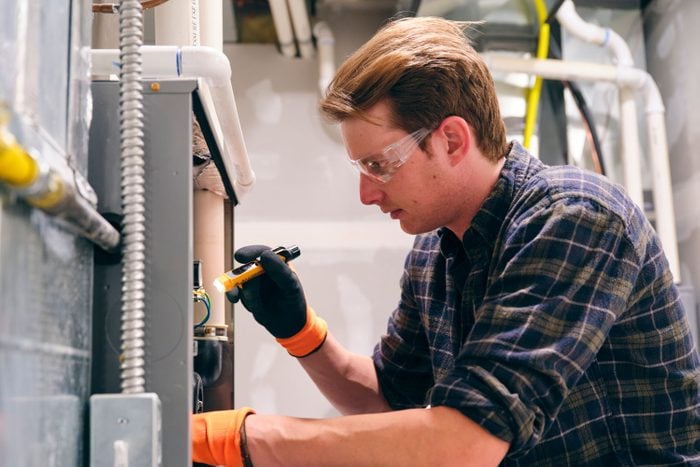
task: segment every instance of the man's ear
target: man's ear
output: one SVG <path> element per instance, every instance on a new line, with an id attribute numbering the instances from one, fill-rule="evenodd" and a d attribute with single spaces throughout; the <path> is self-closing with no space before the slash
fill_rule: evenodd
<path id="1" fill-rule="evenodd" d="M 473 143 L 471 129 L 468 124 L 463 118 L 456 116 L 450 116 L 443 120 L 442 124 L 437 130 L 441 132 L 446 144 L 447 154 L 450 160 L 453 165 L 459 163 L 469 152 Z"/>

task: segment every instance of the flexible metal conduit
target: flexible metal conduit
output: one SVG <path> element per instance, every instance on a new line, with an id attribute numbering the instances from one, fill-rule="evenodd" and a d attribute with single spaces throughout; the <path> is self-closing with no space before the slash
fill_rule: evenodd
<path id="1" fill-rule="evenodd" d="M 145 389 L 145 353 L 144 348 L 145 306 L 145 196 L 142 86 L 141 81 L 141 48 L 143 40 L 142 4 L 137 0 L 121 0 L 119 8 L 120 29 L 120 103 L 121 186 L 123 218 L 122 229 L 122 328 L 121 343 L 122 348 L 121 385 L 122 393 L 143 393 Z"/>

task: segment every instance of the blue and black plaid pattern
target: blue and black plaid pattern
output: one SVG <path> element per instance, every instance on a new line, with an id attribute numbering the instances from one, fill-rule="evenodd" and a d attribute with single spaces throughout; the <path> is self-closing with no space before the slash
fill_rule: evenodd
<path id="1" fill-rule="evenodd" d="M 679 296 L 658 239 L 642 212 L 625 196 L 622 190 L 602 177 L 571 167 L 547 167 L 514 142 L 495 188 L 461 240 L 445 229 L 417 237 L 405 265 L 400 303 L 390 319 L 388 329 L 375 349 L 374 360 L 383 393 L 394 409 L 430 406 L 452 406 L 512 445 L 502 465 L 700 465 L 700 361 Z"/>

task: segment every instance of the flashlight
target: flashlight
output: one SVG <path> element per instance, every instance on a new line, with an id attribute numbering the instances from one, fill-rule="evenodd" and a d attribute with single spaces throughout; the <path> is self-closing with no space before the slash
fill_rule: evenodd
<path id="1" fill-rule="evenodd" d="M 265 272 L 258 259 L 255 259 L 236 268 L 226 272 L 217 277 L 214 281 L 214 285 L 216 289 L 223 293 L 231 290 L 235 287 L 240 286 L 246 282 L 264 273 Z M 298 246 L 293 245 L 286 248 L 281 246 L 271 250 L 276 254 L 284 261 L 288 262 L 300 256 L 300 250 Z"/>

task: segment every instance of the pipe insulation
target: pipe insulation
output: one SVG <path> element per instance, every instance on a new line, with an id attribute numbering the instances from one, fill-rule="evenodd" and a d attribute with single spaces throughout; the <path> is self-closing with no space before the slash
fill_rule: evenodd
<path id="1" fill-rule="evenodd" d="M 145 389 L 145 263 L 146 259 L 145 236 L 145 197 L 143 111 L 141 50 L 143 39 L 143 19 L 141 3 L 137 0 L 121 0 L 119 9 L 120 27 L 120 118 L 121 180 L 123 221 L 122 226 L 122 324 L 121 346 L 122 352 L 121 375 L 122 393 L 143 393 Z"/>
<path id="2" fill-rule="evenodd" d="M 513 73 L 524 73 L 542 76 L 542 78 L 570 81 L 582 80 L 610 82 L 620 88 L 621 93 L 634 91 L 641 93 L 644 99 L 649 148 L 653 173 L 653 192 L 656 222 L 655 226 L 665 252 L 676 283 L 681 283 L 681 277 L 671 182 L 665 120 L 665 109 L 658 87 L 652 77 L 646 71 L 633 68 L 572 61 L 520 58 L 488 53 L 482 55 L 488 67 L 494 72 Z M 637 153 L 636 161 L 640 160 Z"/>
<path id="3" fill-rule="evenodd" d="M 223 139 L 221 143 L 224 164 L 228 172 L 234 180 L 234 188 L 239 201 L 251 190 L 255 180 L 255 175 L 252 169 L 245 145 L 231 82 L 231 69 L 229 60 L 222 52 L 210 47 L 143 46 L 141 50 L 143 61 L 142 69 L 143 75 L 160 79 L 182 77 L 201 78 L 208 86 L 219 122 Z M 114 73 L 119 64 L 118 50 L 110 49 L 92 49 L 93 74 L 102 75 Z"/>

